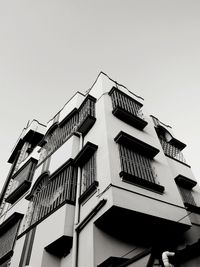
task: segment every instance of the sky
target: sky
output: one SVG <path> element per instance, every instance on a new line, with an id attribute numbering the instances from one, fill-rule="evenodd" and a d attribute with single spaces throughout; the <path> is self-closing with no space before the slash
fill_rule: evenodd
<path id="1" fill-rule="evenodd" d="M 200 183 L 200 167 L 199 163 L 200 139 L 200 127 L 199 123 L 200 107 L 199 101 L 200 93 L 200 0 L 90 0 L 0 0 L 0 116 L 1 120 L 0 145 L 0 189 L 11 166 L 6 162 L 22 130 L 29 120 L 36 119 L 45 124 L 65 103 L 78 90 L 84 93 L 93 83 L 100 71 L 106 72 L 111 78 L 125 85 L 128 89 L 145 98 L 145 105 L 150 113 L 156 116 L 162 121 L 172 126 L 176 138 L 187 144 L 184 153 L 187 162 L 191 165 L 196 178 Z"/>

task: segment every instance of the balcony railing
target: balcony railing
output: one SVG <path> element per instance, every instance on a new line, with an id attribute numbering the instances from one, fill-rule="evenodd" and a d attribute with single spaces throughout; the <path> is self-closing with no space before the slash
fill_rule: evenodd
<path id="1" fill-rule="evenodd" d="M 84 135 L 88 132 L 95 122 L 95 105 L 96 99 L 89 95 L 87 97 L 82 104 L 79 109 L 79 114 L 78 131 L 80 132 Z"/>
<path id="2" fill-rule="evenodd" d="M 8 202 L 12 204 L 29 189 L 31 185 L 32 178 L 34 173 L 35 167 L 37 163 L 37 160 L 33 158 L 29 158 L 31 159 L 25 163 L 14 175 L 12 178 L 12 185 L 9 194 L 6 199 L 6 202 Z"/>
<path id="3" fill-rule="evenodd" d="M 169 157 L 174 159 L 187 165 L 186 161 L 181 150 L 176 147 L 172 145 L 160 138 L 160 142 L 162 147 L 165 154 L 166 155 Z"/>
<path id="4" fill-rule="evenodd" d="M 27 212 L 26 216 L 26 220 L 24 223 L 23 230 L 27 229 L 30 226 L 40 221 L 49 215 L 56 210 L 62 205 L 66 203 L 74 204 L 75 200 L 76 180 L 76 169 L 68 161 L 65 166 L 56 171 L 56 173 L 51 176 L 49 182 L 38 191 L 36 187 L 35 194 L 33 191 L 33 195 L 28 197 L 30 200 L 30 205 Z"/>
<path id="5" fill-rule="evenodd" d="M 89 95 L 88 95 L 78 110 L 76 108 L 60 123 L 55 123 L 49 130 L 44 139 L 44 144 L 41 150 L 40 159 L 39 158 L 39 163 L 43 162 L 47 157 L 58 149 L 74 132 L 78 131 L 82 133 L 84 135 L 88 134 L 87 133 L 91 128 L 95 122 L 96 121 L 95 114 L 95 105 L 96 99 Z"/>
<path id="6" fill-rule="evenodd" d="M 114 87 L 113 87 L 109 94 L 110 94 L 112 102 L 113 107 L 113 111 L 112 113 L 117 117 L 127 123 L 141 130 L 147 125 L 147 123 L 144 119 L 141 109 L 143 105 L 134 99 L 127 95 L 121 91 Z"/>

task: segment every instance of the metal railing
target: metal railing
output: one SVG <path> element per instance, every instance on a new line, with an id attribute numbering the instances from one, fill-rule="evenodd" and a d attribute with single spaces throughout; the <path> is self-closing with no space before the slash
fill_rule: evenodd
<path id="1" fill-rule="evenodd" d="M 141 104 L 130 97 L 116 88 L 110 93 L 111 97 L 113 108 L 114 109 L 118 107 L 119 107 L 124 110 L 135 116 L 136 116 L 144 120 L 143 114 L 142 114 L 141 110 L 142 104 Z"/>
<path id="2" fill-rule="evenodd" d="M 81 107 L 80 106 L 79 115 L 79 120 L 78 124 L 80 124 L 88 117 L 86 116 L 90 116 L 95 117 L 95 101 L 90 98 L 87 98 L 85 102 L 84 101 Z"/>
<path id="3" fill-rule="evenodd" d="M 172 145 L 160 138 L 160 142 L 162 147 L 165 154 L 166 155 L 181 162 L 185 164 L 187 164 L 182 152 L 181 151 L 181 150 Z"/>
<path id="4" fill-rule="evenodd" d="M 93 184 L 96 179 L 96 161 L 95 154 L 83 165 L 82 169 L 82 173 L 81 190 L 81 194 L 82 194 Z"/>
<path id="5" fill-rule="evenodd" d="M 156 176 L 153 169 L 151 165 L 151 159 L 148 158 L 132 150 L 127 147 L 120 145 L 119 146 L 120 155 L 121 165 L 122 171 L 129 174 L 133 176 L 147 181 L 152 183 L 156 183 Z"/>
<path id="6" fill-rule="evenodd" d="M 60 125 L 57 126 L 45 139 L 46 144 L 42 147 L 39 162 L 40 163 L 45 160 L 47 156 L 56 151 L 68 138 L 72 133 L 76 132 L 78 126 L 82 124 L 87 117 L 88 116 L 96 117 L 95 116 L 95 102 L 92 98 L 88 97 L 83 103 L 78 111 L 73 114 L 64 124 Z"/>
<path id="7" fill-rule="evenodd" d="M 36 188 L 36 193 L 30 201 L 30 204 L 26 216 L 26 222 L 24 222 L 23 230 L 26 230 L 30 226 L 46 217 L 53 212 L 63 204 L 68 202 L 73 204 L 75 202 L 76 178 L 76 169 L 72 166 L 68 166 L 63 168 L 58 172 L 50 178 L 49 182 L 39 191 Z"/>

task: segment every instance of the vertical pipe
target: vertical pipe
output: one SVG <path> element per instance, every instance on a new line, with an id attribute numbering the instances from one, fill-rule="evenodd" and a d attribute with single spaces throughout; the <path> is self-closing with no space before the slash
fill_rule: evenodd
<path id="1" fill-rule="evenodd" d="M 74 223 L 73 236 L 72 256 L 72 267 L 77 267 L 78 263 L 78 238 L 79 240 L 78 234 L 76 230 L 76 227 L 79 222 L 80 218 L 80 209 L 79 200 L 81 189 L 81 169 L 82 168 L 78 167 L 77 182 L 76 194 L 75 211 Z M 83 145 L 83 138 L 82 133 L 76 132 L 79 134 L 80 138 L 79 152 L 82 149 Z"/>

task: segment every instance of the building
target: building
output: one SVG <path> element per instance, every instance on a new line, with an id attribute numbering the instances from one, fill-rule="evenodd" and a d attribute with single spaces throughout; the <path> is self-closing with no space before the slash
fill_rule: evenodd
<path id="1" fill-rule="evenodd" d="M 161 122 L 158 118 L 149 115 L 143 106 L 143 99 L 111 79 L 104 73 L 100 73 L 92 87 L 85 96 L 78 91 L 54 117 L 46 126 L 35 120 L 24 129 L 13 150 L 8 161 L 11 165 L 10 171 L 3 187 L 0 199 L 0 267 L 21 267 L 25 266 L 38 267 L 142 267 L 165 266 L 170 266 L 167 261 L 176 266 L 200 266 L 200 260 L 200 190 L 189 166 L 184 159 L 182 151 L 186 145 L 173 135 L 171 127 Z"/>

